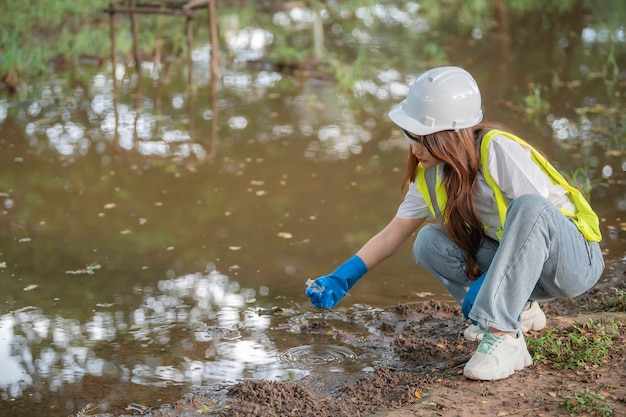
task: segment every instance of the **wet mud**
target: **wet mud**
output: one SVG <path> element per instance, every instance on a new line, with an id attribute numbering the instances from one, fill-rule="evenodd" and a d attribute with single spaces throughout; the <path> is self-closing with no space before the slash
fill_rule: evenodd
<path id="1" fill-rule="evenodd" d="M 361 339 L 361 347 L 364 352 L 376 350 L 381 358 L 370 371 L 354 373 L 318 372 L 299 380 L 290 382 L 247 380 L 234 385 L 218 387 L 194 387 L 178 402 L 152 411 L 155 417 L 211 415 L 240 417 L 307 416 L 398 416 L 421 415 L 454 416 L 486 415 L 494 411 L 494 405 L 499 411 L 495 415 L 569 415 L 562 400 L 578 387 L 587 387 L 606 394 L 618 416 L 626 412 L 626 338 L 623 325 L 604 366 L 555 371 L 544 364 L 536 364 L 502 381 L 471 381 L 463 377 L 462 368 L 477 347 L 477 342 L 466 341 L 461 334 L 467 325 L 458 306 L 431 301 L 421 303 L 398 305 L 393 312 L 375 311 L 355 311 L 350 319 L 377 328 L 377 334 Z M 626 290 L 625 266 L 620 262 L 610 267 L 610 274 L 590 291 L 574 299 L 543 303 L 542 307 L 553 325 L 555 317 L 580 317 L 609 315 L 607 298 L 612 292 Z M 302 332 L 333 331 L 333 326 L 327 322 L 312 320 L 301 327 Z M 337 330 L 336 338 L 349 337 Z M 624 320 L 624 311 L 613 312 Z M 546 330 L 528 335 L 535 338 Z"/>

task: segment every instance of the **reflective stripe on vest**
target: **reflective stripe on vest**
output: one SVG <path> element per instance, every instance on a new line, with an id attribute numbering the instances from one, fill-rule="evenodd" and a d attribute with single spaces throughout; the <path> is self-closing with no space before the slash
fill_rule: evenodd
<path id="1" fill-rule="evenodd" d="M 531 151 L 531 158 L 553 182 L 563 188 L 569 193 L 569 197 L 577 210 L 576 214 L 564 209 L 559 209 L 562 213 L 571 219 L 583 235 L 590 241 L 599 242 L 602 238 L 599 226 L 599 219 L 579 190 L 571 186 L 557 170 L 537 151 L 531 146 L 520 138 L 504 131 L 493 129 L 487 132 L 482 139 L 480 150 L 484 177 L 488 185 L 493 191 L 497 206 L 501 225 L 495 234 L 501 239 L 508 206 L 499 188 L 488 170 L 488 150 L 489 144 L 494 136 L 501 135 L 513 140 Z M 418 164 L 417 173 L 417 188 L 427 204 L 432 215 L 436 216 L 433 204 L 430 197 L 423 167 Z M 445 213 L 445 208 L 447 201 L 447 194 L 437 171 L 435 187 L 435 197 L 441 213 Z M 445 218 L 442 223 L 446 223 Z"/>
<path id="2" fill-rule="evenodd" d="M 424 169 L 420 163 L 417 168 L 417 179 L 416 181 L 418 190 L 425 200 L 433 218 L 438 217 L 431 198 L 431 194 L 429 191 Z M 447 200 L 447 194 L 445 189 L 442 185 L 439 173 L 439 164 L 431 169 L 436 169 L 435 182 L 435 198 L 438 204 L 439 212 L 443 215 Z M 446 224 L 446 221 L 442 222 Z"/>

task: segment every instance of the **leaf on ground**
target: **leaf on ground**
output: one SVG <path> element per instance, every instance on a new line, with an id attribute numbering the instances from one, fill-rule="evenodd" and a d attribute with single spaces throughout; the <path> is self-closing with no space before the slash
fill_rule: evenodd
<path id="1" fill-rule="evenodd" d="M 415 295 L 418 297 L 422 298 L 434 296 L 434 293 L 430 292 L 417 292 Z"/>
<path id="2" fill-rule="evenodd" d="M 65 273 L 68 274 L 87 274 L 92 275 L 94 274 L 94 270 L 100 269 L 102 265 L 96 264 L 90 264 L 83 268 L 75 270 L 66 270 Z"/>

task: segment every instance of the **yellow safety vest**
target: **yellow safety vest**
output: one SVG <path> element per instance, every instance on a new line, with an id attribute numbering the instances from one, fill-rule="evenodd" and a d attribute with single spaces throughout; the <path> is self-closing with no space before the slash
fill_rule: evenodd
<path id="1" fill-rule="evenodd" d="M 497 206 L 501 225 L 495 234 L 500 238 L 502 234 L 508 206 L 502 192 L 495 182 L 488 169 L 488 146 L 494 136 L 501 135 L 515 141 L 526 148 L 531 150 L 531 158 L 549 177 L 553 183 L 563 187 L 569 194 L 570 199 L 576 208 L 578 213 L 573 213 L 565 209 L 559 209 L 564 214 L 571 219 L 588 241 L 599 242 L 602 238 L 599 226 L 599 219 L 579 190 L 571 186 L 557 170 L 534 148 L 519 137 L 497 129 L 491 129 L 483 137 L 480 149 L 483 174 L 488 185 L 493 191 Z M 418 164 L 417 173 L 417 188 L 427 204 L 431 213 L 435 217 L 436 215 L 426 181 L 424 168 Z M 444 214 L 447 201 L 447 193 L 441 182 L 437 166 L 436 168 L 435 198 L 440 212 Z M 446 223 L 445 217 L 442 222 Z"/>

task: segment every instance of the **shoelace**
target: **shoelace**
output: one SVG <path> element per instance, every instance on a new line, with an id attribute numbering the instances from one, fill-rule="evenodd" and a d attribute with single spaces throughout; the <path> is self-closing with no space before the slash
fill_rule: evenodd
<path id="1" fill-rule="evenodd" d="M 504 336 L 496 335 L 488 331 L 484 331 L 482 342 L 480 344 L 477 349 L 477 351 L 482 353 L 487 354 L 494 349 L 503 340 Z"/>

